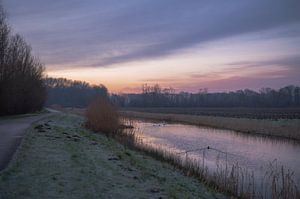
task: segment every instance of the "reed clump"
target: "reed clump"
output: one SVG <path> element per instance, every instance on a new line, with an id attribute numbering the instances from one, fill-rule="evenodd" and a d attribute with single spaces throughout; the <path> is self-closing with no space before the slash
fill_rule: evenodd
<path id="1" fill-rule="evenodd" d="M 103 98 L 99 98 L 95 100 L 88 106 L 88 107 L 86 111 L 86 124 L 85 122 L 86 127 L 94 131 L 98 132 L 102 132 L 108 135 L 112 135 L 117 133 L 119 129 L 120 125 L 119 115 L 117 110 L 107 99 Z"/>
<path id="2" fill-rule="evenodd" d="M 117 107 L 110 103 L 107 99 L 103 98 L 98 98 L 91 103 L 86 110 L 86 118 L 85 127 L 95 132 L 102 133 L 108 136 L 112 137 L 116 139 L 123 144 L 127 146 L 135 145 L 134 144 L 136 141 L 136 137 L 131 129 L 133 129 L 133 124 L 131 120 L 120 117 Z"/>

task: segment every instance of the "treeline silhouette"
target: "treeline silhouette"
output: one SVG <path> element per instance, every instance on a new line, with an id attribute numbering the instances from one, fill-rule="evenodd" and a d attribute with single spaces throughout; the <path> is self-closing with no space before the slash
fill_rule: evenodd
<path id="1" fill-rule="evenodd" d="M 279 89 L 263 88 L 259 92 L 248 89 L 235 91 L 236 92 L 226 92 L 208 93 L 207 89 L 203 89 L 196 93 L 191 93 L 185 92 L 175 93 L 175 90 L 171 88 L 162 88 L 158 85 L 151 86 L 143 85 L 141 94 L 135 94 L 111 95 L 111 101 L 115 104 L 122 107 L 300 107 L 300 87 L 291 85 Z"/>
<path id="2" fill-rule="evenodd" d="M 65 107 L 87 107 L 90 102 L 99 97 L 104 98 L 108 98 L 108 92 L 107 88 L 103 85 L 97 85 L 99 86 L 91 85 L 82 81 L 76 81 L 70 80 L 63 78 L 45 78 L 45 84 L 47 88 L 48 97 L 47 100 L 46 105 L 59 105 Z"/>
<path id="3" fill-rule="evenodd" d="M 31 48 L 20 35 L 12 33 L 11 27 L 8 25 L 5 13 L 1 5 L 0 6 L 0 115 L 18 114 L 32 112 L 39 110 L 43 107 L 46 97 L 46 90 L 42 80 L 44 69 L 43 65 L 37 58 L 32 55 Z"/>

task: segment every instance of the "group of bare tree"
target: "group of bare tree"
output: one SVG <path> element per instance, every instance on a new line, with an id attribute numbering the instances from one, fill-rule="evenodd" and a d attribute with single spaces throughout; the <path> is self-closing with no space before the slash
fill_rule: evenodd
<path id="1" fill-rule="evenodd" d="M 171 88 L 164 89 L 157 85 L 152 86 L 144 85 L 142 87 L 142 93 L 138 94 L 134 94 L 112 95 L 111 98 L 112 102 L 123 107 L 300 107 L 300 87 L 292 85 L 278 89 L 264 88 L 259 91 L 254 91 L 249 89 L 227 92 L 221 92 L 211 93 L 206 90 L 208 89 L 203 89 L 196 93 L 183 92 L 175 93 L 175 90 Z"/>
<path id="2" fill-rule="evenodd" d="M 108 92 L 107 88 L 103 85 L 91 85 L 86 82 L 80 81 L 69 80 L 64 78 L 52 78 L 48 77 L 50 78 L 45 78 L 45 83 L 47 90 L 48 95 L 46 103 L 47 106 L 55 105 L 59 105 L 65 107 L 86 107 L 96 98 L 108 98 Z"/>
<path id="3" fill-rule="evenodd" d="M 13 34 L 11 29 L 7 22 L 7 19 L 4 10 L 0 4 L 0 115 L 16 114 L 32 112 L 39 110 L 42 108 L 46 99 L 46 90 L 43 81 L 43 76 L 44 68 L 42 63 L 37 58 L 33 56 L 31 48 L 19 34 Z"/>

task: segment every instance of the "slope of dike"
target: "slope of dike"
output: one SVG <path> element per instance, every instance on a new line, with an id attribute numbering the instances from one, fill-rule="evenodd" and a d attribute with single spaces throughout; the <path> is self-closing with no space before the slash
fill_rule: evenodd
<path id="1" fill-rule="evenodd" d="M 170 165 L 156 160 L 142 153 L 128 149 L 114 140 L 103 135 L 91 132 L 81 127 L 83 121 L 83 117 L 62 113 L 56 113 L 37 122 L 27 129 L 26 135 L 8 167 L 0 172 L 0 199 L 11 198 L 209 198 L 227 198 L 221 194 L 217 193 L 210 189 L 194 178 L 185 176 Z"/>

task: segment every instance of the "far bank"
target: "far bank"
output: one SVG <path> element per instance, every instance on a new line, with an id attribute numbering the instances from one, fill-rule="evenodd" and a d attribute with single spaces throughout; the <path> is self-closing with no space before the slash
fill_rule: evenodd
<path id="1" fill-rule="evenodd" d="M 120 114 L 125 117 L 133 118 L 138 119 L 144 119 L 161 121 L 181 123 L 202 126 L 206 126 L 237 131 L 245 133 L 256 134 L 286 138 L 291 139 L 300 140 L 300 119 L 280 119 L 276 120 L 264 119 L 235 118 L 229 117 L 209 116 L 197 115 L 179 114 L 157 113 L 140 112 L 132 111 L 120 111 Z"/>

